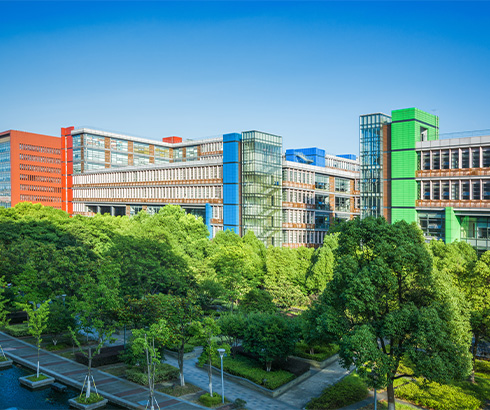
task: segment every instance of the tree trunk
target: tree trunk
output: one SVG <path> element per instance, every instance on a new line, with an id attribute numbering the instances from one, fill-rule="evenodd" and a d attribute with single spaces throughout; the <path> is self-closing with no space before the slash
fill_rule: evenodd
<path id="1" fill-rule="evenodd" d="M 313 355 L 314 353 L 314 347 L 311 347 L 310 350 L 310 355 Z"/>
<path id="2" fill-rule="evenodd" d="M 271 371 L 272 361 L 266 361 L 266 371 L 269 372 Z"/>
<path id="3" fill-rule="evenodd" d="M 184 349 L 185 345 L 186 344 L 182 343 L 180 349 L 179 347 L 178 356 L 178 362 L 180 374 L 180 384 L 181 386 L 185 386 L 184 373 Z"/>
<path id="4" fill-rule="evenodd" d="M 36 377 L 39 378 L 39 369 L 40 365 L 39 361 L 40 349 L 40 345 L 38 342 L 37 357 L 37 368 Z"/>
<path id="5" fill-rule="evenodd" d="M 472 369 L 469 377 L 469 381 L 473 384 L 475 384 L 475 371 L 474 371 L 476 363 L 476 356 L 479 342 L 480 338 L 478 334 L 474 334 L 474 342 L 472 346 Z"/>
<path id="6" fill-rule="evenodd" d="M 212 379 L 212 369 L 211 354 L 209 357 L 209 367 L 208 371 L 209 381 L 209 388 L 210 396 L 213 397 Z"/>
<path id="7" fill-rule="evenodd" d="M 88 368 L 88 378 L 87 382 L 86 399 L 89 399 L 91 392 L 91 367 L 92 361 L 91 346 L 89 346 Z"/>
<path id="8" fill-rule="evenodd" d="M 393 382 L 387 386 L 388 410 L 395 410 L 395 399 Z"/>

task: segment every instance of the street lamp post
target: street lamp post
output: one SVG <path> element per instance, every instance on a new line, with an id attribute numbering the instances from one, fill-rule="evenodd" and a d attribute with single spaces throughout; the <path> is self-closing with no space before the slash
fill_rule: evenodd
<path id="1" fill-rule="evenodd" d="M 225 349 L 220 348 L 218 349 L 217 349 L 221 359 L 221 376 L 222 394 L 222 402 L 224 405 L 225 401 L 224 391 L 223 366 L 223 358 L 225 351 Z"/>

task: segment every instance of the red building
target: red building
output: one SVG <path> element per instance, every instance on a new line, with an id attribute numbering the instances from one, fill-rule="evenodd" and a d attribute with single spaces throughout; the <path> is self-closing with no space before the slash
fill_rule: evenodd
<path id="1" fill-rule="evenodd" d="M 0 132 L 0 205 L 6 207 L 12 207 L 21 202 L 41 203 L 43 205 L 61 209 L 65 208 L 62 204 L 62 172 L 61 139 L 57 137 L 13 130 Z"/>

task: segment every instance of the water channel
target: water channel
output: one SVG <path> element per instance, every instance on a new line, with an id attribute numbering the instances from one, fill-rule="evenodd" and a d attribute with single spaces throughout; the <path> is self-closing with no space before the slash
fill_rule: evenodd
<path id="1" fill-rule="evenodd" d="M 69 409 L 68 400 L 80 394 L 80 392 L 68 386 L 66 391 L 62 393 L 56 391 L 50 387 L 36 390 L 31 390 L 20 385 L 18 378 L 34 372 L 22 367 L 15 365 L 6 369 L 0 370 L 0 410 L 15 408 L 22 410 Z M 103 409 L 110 410 L 122 409 L 123 408 L 110 403 Z"/>

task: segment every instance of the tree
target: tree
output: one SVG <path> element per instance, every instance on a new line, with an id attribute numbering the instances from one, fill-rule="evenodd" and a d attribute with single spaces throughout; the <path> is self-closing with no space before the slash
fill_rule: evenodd
<path id="1" fill-rule="evenodd" d="M 317 295 L 323 292 L 328 282 L 332 280 L 333 276 L 334 258 L 334 252 L 338 245 L 337 240 L 338 234 L 331 234 L 325 236 L 321 247 L 315 250 L 311 260 L 311 264 L 306 277 L 306 288 L 309 294 Z"/>
<path id="2" fill-rule="evenodd" d="M 236 348 L 231 350 L 231 353 L 234 357 L 235 353 L 235 350 L 238 347 L 240 339 L 243 339 L 246 325 L 246 316 L 241 313 L 236 313 L 226 312 L 221 314 L 217 324 L 220 328 L 220 335 L 224 337 L 228 345 L 234 348 Z"/>
<path id="3" fill-rule="evenodd" d="M 161 356 L 159 351 L 158 346 L 165 346 L 170 338 L 170 331 L 164 319 L 160 319 L 157 323 L 152 324 L 149 329 L 133 329 L 133 336 L 132 349 L 135 354 L 144 354 L 146 358 L 149 392 L 149 398 L 147 406 L 152 410 L 155 408 L 154 404 L 158 404 L 154 396 L 154 390 L 156 366 L 160 363 Z M 155 346 L 155 339 L 157 342 L 157 349 Z"/>
<path id="4" fill-rule="evenodd" d="M 7 317 L 8 313 L 9 313 L 6 307 L 8 301 L 3 295 L 4 292 L 7 285 L 4 279 L 4 276 L 1 276 L 0 279 L 0 328 L 3 328 L 8 325 L 9 321 Z M 0 351 L 1 357 L 6 361 L 6 357 L 0 343 Z"/>
<path id="5" fill-rule="evenodd" d="M 200 318 L 202 311 L 197 302 L 197 298 L 191 294 L 187 296 L 182 296 L 164 295 L 166 306 L 166 315 L 173 339 L 177 345 L 178 360 L 180 377 L 180 385 L 185 387 L 184 370 L 184 360 L 185 346 L 193 336 L 194 322 Z"/>
<path id="6" fill-rule="evenodd" d="M 83 281 L 80 285 L 79 295 L 71 300 L 71 305 L 74 312 L 74 317 L 77 323 L 76 331 L 70 328 L 73 339 L 80 351 L 88 360 L 88 371 L 86 377 L 86 398 L 89 399 L 91 392 L 91 385 L 95 383 L 91 374 L 92 358 L 99 353 L 104 344 L 109 341 L 117 326 L 116 313 L 121 303 L 118 292 L 119 286 L 117 277 L 113 276 L 110 266 L 101 266 L 98 276 L 96 281 L 90 277 L 81 278 Z M 88 348 L 88 352 L 84 351 L 77 336 L 80 332 L 87 337 Z M 95 350 L 91 350 L 95 345 Z"/>
<path id="7" fill-rule="evenodd" d="M 49 313 L 49 305 L 51 301 L 47 300 L 42 303 L 36 308 L 33 301 L 33 305 L 29 304 L 20 304 L 20 307 L 27 313 L 28 317 L 28 330 L 31 335 L 36 339 L 37 355 L 37 364 L 36 377 L 39 378 L 39 357 L 41 344 L 42 340 L 41 335 L 45 330 L 47 326 L 47 322 Z"/>
<path id="8" fill-rule="evenodd" d="M 271 370 L 273 359 L 286 359 L 289 355 L 293 353 L 295 346 L 300 336 L 299 328 L 294 321 L 284 316 L 275 314 L 275 315 L 259 313 L 248 315 L 244 335 L 243 346 L 245 350 L 250 352 L 257 356 L 259 360 L 264 364 L 267 371 Z"/>
<path id="9" fill-rule="evenodd" d="M 254 312 L 271 313 L 275 313 L 277 310 L 277 308 L 273 302 L 273 298 L 267 291 L 260 289 L 251 289 L 243 298 L 240 303 L 240 310 L 247 313 Z"/>
<path id="10" fill-rule="evenodd" d="M 215 337 L 221 332 L 219 326 L 213 318 L 209 317 L 205 317 L 202 321 L 196 322 L 193 331 L 196 338 L 203 345 L 203 352 L 199 359 L 199 364 L 203 365 L 207 360 L 208 364 L 209 392 L 211 397 L 213 397 L 212 374 L 212 360 L 218 357 L 218 345 Z M 231 348 L 227 345 L 222 347 L 229 352 Z"/>
<path id="11" fill-rule="evenodd" d="M 75 322 L 72 315 L 63 302 L 58 300 L 52 302 L 50 306 L 50 314 L 48 319 L 46 331 L 51 334 L 51 338 L 55 346 L 58 343 L 60 336 L 67 331 L 68 328 L 75 326 Z"/>
<path id="12" fill-rule="evenodd" d="M 472 368 L 469 353 L 469 323 L 464 311 L 464 297 L 452 284 L 449 276 L 432 270 L 432 259 L 424 242 L 422 231 L 414 224 L 410 225 L 403 221 L 390 225 L 382 218 L 368 218 L 361 220 L 356 219 L 341 225 L 333 279 L 328 285 L 320 300 L 323 306 L 315 320 L 326 341 L 340 340 L 340 356 L 343 367 L 355 366 L 359 374 L 377 374 L 369 379 L 373 387 L 387 387 L 389 410 L 395 410 L 393 380 L 405 376 L 397 374 L 401 358 L 406 357 L 413 362 L 415 376 L 423 376 L 432 381 L 445 382 L 466 376 Z"/>

